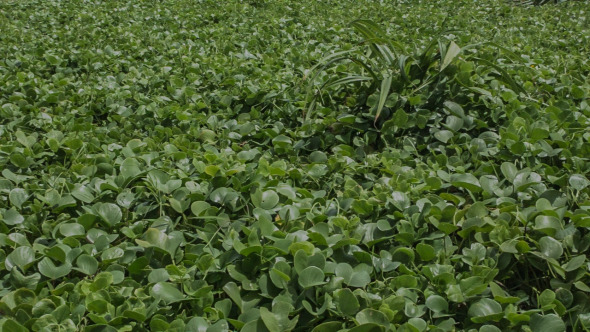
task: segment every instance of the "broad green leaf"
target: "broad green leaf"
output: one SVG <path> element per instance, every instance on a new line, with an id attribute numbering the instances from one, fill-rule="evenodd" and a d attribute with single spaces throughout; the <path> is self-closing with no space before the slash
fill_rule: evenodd
<path id="1" fill-rule="evenodd" d="M 110 203 L 100 203 L 94 206 L 98 214 L 102 219 L 104 221 L 111 227 L 115 226 L 117 224 L 121 221 L 122 217 L 122 213 L 120 209 L 116 204 Z"/>
<path id="2" fill-rule="evenodd" d="M 406 193 L 398 191 L 394 191 L 391 195 L 392 197 L 392 201 L 394 206 L 400 210 L 404 211 L 403 210 L 410 206 L 411 202 L 410 199 Z"/>
<path id="3" fill-rule="evenodd" d="M 477 178 L 471 174 L 452 174 L 450 178 L 452 185 L 459 188 L 464 188 L 468 190 L 473 192 L 477 192 L 481 191 L 481 186 Z"/>
<path id="4" fill-rule="evenodd" d="M 453 131 L 454 132 L 458 132 L 462 129 L 464 124 L 464 120 L 462 118 L 452 115 L 448 115 L 445 122 L 445 127 Z"/>
<path id="5" fill-rule="evenodd" d="M 24 217 L 17 211 L 13 208 L 12 208 L 10 209 L 9 209 L 4 212 L 2 221 L 7 225 L 12 226 L 22 224 L 24 221 Z"/>
<path id="6" fill-rule="evenodd" d="M 34 250 L 30 247 L 26 246 L 21 246 L 16 248 L 10 253 L 6 256 L 5 265 L 6 269 L 10 271 L 15 265 L 24 270 L 25 270 L 26 266 L 30 264 L 35 261 L 35 254 Z"/>
<path id="7" fill-rule="evenodd" d="M 561 243 L 553 238 L 548 236 L 545 236 L 539 240 L 539 249 L 541 253 L 545 256 L 549 258 L 558 259 L 563 253 L 563 248 Z"/>
<path id="8" fill-rule="evenodd" d="M 445 108 L 451 113 L 457 117 L 462 118 L 466 117 L 465 116 L 465 114 L 463 108 L 458 104 L 452 101 L 447 100 L 444 103 Z"/>
<path id="9" fill-rule="evenodd" d="M 552 290 L 546 289 L 539 295 L 538 299 L 540 306 L 544 306 L 549 305 L 553 303 L 556 297 L 554 292 Z"/>
<path id="10" fill-rule="evenodd" d="M 341 322 L 336 321 L 332 321 L 330 322 L 326 322 L 318 325 L 311 331 L 314 332 L 330 332 L 339 331 L 341 328 L 343 323 Z"/>
<path id="11" fill-rule="evenodd" d="M 454 135 L 451 131 L 447 130 L 441 130 L 434 133 L 434 137 L 440 141 L 444 143 L 447 143 Z"/>
<path id="12" fill-rule="evenodd" d="M 373 323 L 367 323 L 365 324 L 359 325 L 348 330 L 348 332 L 381 332 L 385 331 L 385 328 L 381 325 Z"/>
<path id="13" fill-rule="evenodd" d="M 512 183 L 514 180 L 518 171 L 516 167 L 513 163 L 506 162 L 502 163 L 501 168 L 502 173 L 505 177 L 508 180 Z"/>
<path id="14" fill-rule="evenodd" d="M 59 229 L 61 234 L 67 237 L 83 236 L 86 232 L 84 228 L 81 224 L 73 223 L 66 223 L 68 224 L 64 224 L 60 225 Z"/>
<path id="15" fill-rule="evenodd" d="M 94 200 L 94 196 L 91 190 L 87 186 L 79 184 L 78 183 L 72 191 L 71 190 L 71 195 L 75 198 L 85 203 L 90 203 Z"/>
<path id="16" fill-rule="evenodd" d="M 420 259 L 424 261 L 429 261 L 435 258 L 436 254 L 434 249 L 431 245 L 420 243 L 416 246 L 416 250 L 420 256 Z"/>
<path id="17" fill-rule="evenodd" d="M 143 240 L 137 239 L 135 241 L 136 243 L 145 248 L 154 247 L 161 251 L 166 252 L 173 258 L 176 252 L 176 251 L 180 245 L 184 242 L 184 238 L 182 232 L 174 231 L 169 234 L 167 234 L 155 228 L 149 228 L 146 232 Z"/>
<path id="18" fill-rule="evenodd" d="M 28 197 L 28 196 L 27 192 L 23 189 L 19 188 L 15 188 L 10 191 L 9 196 L 10 203 L 20 209 L 22 207 L 23 203 L 27 201 Z"/>
<path id="19" fill-rule="evenodd" d="M 428 324 L 426 321 L 421 318 L 419 318 L 413 317 L 415 318 L 410 318 L 408 321 L 408 325 L 409 325 L 415 329 L 413 330 L 421 331 L 419 332 L 426 331 Z"/>
<path id="20" fill-rule="evenodd" d="M 376 324 L 382 326 L 389 326 L 389 320 L 385 314 L 379 311 L 373 309 L 367 308 L 357 313 L 355 318 L 359 325 L 366 324 Z"/>
<path id="21" fill-rule="evenodd" d="M 503 317 L 502 306 L 497 302 L 490 299 L 484 298 L 474 303 L 469 307 L 468 314 L 473 322 L 480 323 L 488 321 L 497 321 Z"/>
<path id="22" fill-rule="evenodd" d="M 191 204 L 191 210 L 195 216 L 201 216 L 203 212 L 210 208 L 211 206 L 210 204 L 204 201 L 196 201 Z"/>
<path id="23" fill-rule="evenodd" d="M 260 315 L 262 320 L 269 331 L 282 331 L 284 330 L 279 321 L 277 317 L 265 307 L 261 307 L 263 308 L 260 308 Z"/>
<path id="24" fill-rule="evenodd" d="M 185 296 L 175 285 L 165 282 L 157 282 L 150 290 L 150 294 L 154 297 L 163 301 L 167 304 L 177 302 L 183 300 Z"/>
<path id="25" fill-rule="evenodd" d="M 311 266 L 304 269 L 299 275 L 299 280 L 298 278 L 299 285 L 304 288 L 308 288 L 317 286 L 322 285 L 326 283 L 324 273 L 322 270 L 315 266 Z"/>
<path id="26" fill-rule="evenodd" d="M 566 326 L 562 319 L 558 316 L 554 314 L 541 315 L 539 314 L 532 314 L 530 321 L 530 327 L 532 332 L 559 332 L 566 331 Z"/>
<path id="27" fill-rule="evenodd" d="M 432 295 L 427 298 L 425 303 L 427 307 L 431 310 L 435 312 L 446 312 L 448 309 L 448 304 L 446 300 L 442 297 L 438 295 Z"/>
<path id="28" fill-rule="evenodd" d="M 275 147 L 286 149 L 289 149 L 292 145 L 292 140 L 288 137 L 284 135 L 279 135 L 272 139 L 272 142 Z"/>
<path id="29" fill-rule="evenodd" d="M 0 326 L 2 331 L 19 332 L 27 332 L 30 330 L 25 327 L 19 323 L 12 319 L 8 318 L 9 319 L 4 320 Z"/>
<path id="30" fill-rule="evenodd" d="M 582 190 L 589 186 L 590 185 L 590 181 L 583 175 L 579 174 L 572 174 L 569 179 L 569 183 L 571 187 L 577 190 Z"/>
<path id="31" fill-rule="evenodd" d="M 250 196 L 255 207 L 261 208 L 267 210 L 273 209 L 279 201 L 279 197 L 276 192 L 272 190 L 269 190 L 262 192 L 258 190 Z"/>
<path id="32" fill-rule="evenodd" d="M 121 175 L 127 178 L 131 178 L 141 174 L 141 166 L 138 160 L 134 158 L 127 158 L 122 162 L 120 167 L 120 171 Z"/>
<path id="33" fill-rule="evenodd" d="M 370 274 L 366 271 L 362 270 L 355 270 L 347 284 L 352 287 L 358 287 L 362 288 L 366 286 L 371 282 L 371 278 Z"/>
<path id="34" fill-rule="evenodd" d="M 566 272 L 570 272 L 575 270 L 582 266 L 586 261 L 586 256 L 584 255 L 579 255 L 570 259 L 563 267 Z"/>
<path id="35" fill-rule="evenodd" d="M 71 272 L 72 268 L 71 264 L 67 262 L 57 267 L 49 257 L 44 257 L 38 264 L 38 269 L 41 274 L 51 279 L 57 279 L 65 276 Z"/>
<path id="36" fill-rule="evenodd" d="M 83 254 L 78 257 L 76 262 L 77 268 L 77 270 L 87 275 L 91 275 L 95 274 L 98 268 L 98 262 L 95 258 L 91 256 L 86 254 Z"/>
<path id="37" fill-rule="evenodd" d="M 360 307 L 359 301 L 358 300 L 351 290 L 347 288 L 343 288 L 336 291 L 334 295 L 337 304 L 337 308 L 346 315 L 351 316 L 357 313 Z"/>
<path id="38" fill-rule="evenodd" d="M 479 332 L 501 332 L 502 330 L 497 327 L 493 325 L 484 325 L 480 327 Z"/>

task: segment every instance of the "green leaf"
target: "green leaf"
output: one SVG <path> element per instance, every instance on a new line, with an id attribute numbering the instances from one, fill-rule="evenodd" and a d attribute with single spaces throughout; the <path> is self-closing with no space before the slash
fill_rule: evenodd
<path id="1" fill-rule="evenodd" d="M 4 331 L 17 332 L 27 332 L 30 330 L 25 327 L 12 319 L 8 318 L 2 323 L 0 330 Z"/>
<path id="2" fill-rule="evenodd" d="M 461 50 L 459 46 L 453 41 L 451 41 L 447 49 L 445 56 L 441 65 L 440 71 L 442 72 L 447 66 L 451 64 L 454 59 L 458 56 Z"/>
<path id="3" fill-rule="evenodd" d="M 408 121 L 408 115 L 404 110 L 400 108 L 395 112 L 391 120 L 396 127 L 401 128 L 405 128 Z"/>
<path id="4" fill-rule="evenodd" d="M 338 331 L 340 330 L 342 326 L 342 322 L 334 321 L 330 321 L 332 322 L 326 322 L 318 325 L 311 331 L 314 332 L 331 332 Z"/>
<path id="5" fill-rule="evenodd" d="M 480 323 L 488 321 L 497 321 L 501 319 L 503 315 L 502 306 L 497 302 L 490 299 L 484 298 L 474 303 L 469 307 L 468 314 L 472 321 L 476 323 Z"/>
<path id="6" fill-rule="evenodd" d="M 158 282 L 151 288 L 150 293 L 153 297 L 163 301 L 167 304 L 169 304 L 183 300 L 185 296 L 177 287 L 172 284 L 165 282 Z"/>
<path id="7" fill-rule="evenodd" d="M 120 168 L 120 174 L 126 178 L 132 178 L 142 173 L 142 172 L 140 168 L 141 164 L 134 158 L 127 158 L 122 162 Z"/>
<path id="8" fill-rule="evenodd" d="M 383 79 L 381 83 L 381 87 L 380 91 L 378 107 L 377 108 L 375 118 L 375 123 L 377 121 L 382 111 L 390 91 L 392 80 L 392 76 L 390 75 L 386 75 Z"/>
<path id="9" fill-rule="evenodd" d="M 13 208 L 9 209 L 4 212 L 2 221 L 7 225 L 12 226 L 22 224 L 24 221 L 24 217 L 17 211 Z"/>
<path id="10" fill-rule="evenodd" d="M 94 200 L 94 196 L 91 190 L 86 186 L 80 184 L 76 184 L 74 189 L 71 191 L 71 195 L 77 199 L 85 203 L 90 203 Z"/>
<path id="11" fill-rule="evenodd" d="M 549 258 L 558 259 L 563 253 L 563 248 L 561 243 L 553 238 L 548 236 L 545 236 L 539 240 L 539 249 L 541 253 L 545 256 Z"/>
<path id="12" fill-rule="evenodd" d="M 354 271 L 350 279 L 347 283 L 349 286 L 362 288 L 368 285 L 371 281 L 371 277 L 369 273 L 366 271 L 362 270 L 360 271 Z"/>
<path id="13" fill-rule="evenodd" d="M 386 327 L 390 325 L 389 320 L 385 314 L 379 311 L 373 309 L 367 308 L 357 313 L 355 318 L 359 325 L 368 324 L 375 324 Z"/>
<path id="14" fill-rule="evenodd" d="M 65 276 L 71 272 L 72 268 L 71 264 L 67 262 L 60 266 L 56 266 L 50 258 L 44 257 L 38 264 L 38 269 L 41 274 L 51 279 L 57 279 Z"/>
<path id="15" fill-rule="evenodd" d="M 438 313 L 439 312 L 446 312 L 448 309 L 448 302 L 442 297 L 438 295 L 430 295 L 426 300 L 425 305 L 431 310 Z"/>
<path id="16" fill-rule="evenodd" d="M 463 108 L 458 104 L 454 102 L 448 100 L 444 102 L 445 109 L 455 116 L 460 118 L 464 118 L 465 114 Z"/>
<path id="17" fill-rule="evenodd" d="M 113 274 L 109 272 L 100 272 L 94 279 L 90 287 L 91 290 L 96 292 L 101 290 L 106 289 L 111 285 L 113 284 L 114 280 Z"/>
<path id="18" fill-rule="evenodd" d="M 450 178 L 452 185 L 459 188 L 464 188 L 468 190 L 473 192 L 477 192 L 481 191 L 481 186 L 477 178 L 471 174 L 452 174 Z"/>
<path id="19" fill-rule="evenodd" d="M 24 270 L 29 264 L 35 261 L 35 254 L 34 250 L 30 247 L 26 246 L 22 246 L 14 249 L 11 253 L 7 255 L 5 262 L 6 269 L 10 271 L 14 266 L 17 266 Z"/>
<path id="20" fill-rule="evenodd" d="M 321 151 L 313 151 L 309 156 L 310 161 L 316 163 L 323 163 L 327 161 L 328 159 L 327 155 L 323 152 Z"/>
<path id="21" fill-rule="evenodd" d="M 91 256 L 86 254 L 81 254 L 78 258 L 76 262 L 77 268 L 75 269 L 87 275 L 91 275 L 95 274 L 98 268 L 98 262 L 95 258 Z"/>
<path id="22" fill-rule="evenodd" d="M 427 327 L 428 327 L 428 323 L 421 318 L 419 318 L 413 317 L 415 318 L 410 318 L 408 321 L 408 325 L 409 325 L 419 332 L 426 331 Z"/>
<path id="23" fill-rule="evenodd" d="M 23 203 L 27 201 L 28 197 L 28 196 L 27 192 L 23 189 L 19 188 L 15 188 L 10 191 L 9 196 L 10 203 L 20 209 L 22 207 Z"/>
<path id="24" fill-rule="evenodd" d="M 83 236 L 86 232 L 83 226 L 79 224 L 75 223 L 66 223 L 68 224 L 64 224 L 60 225 L 59 229 L 61 234 L 67 237 Z"/>
<path id="25" fill-rule="evenodd" d="M 416 250 L 420 256 L 420 259 L 424 261 L 429 261 L 435 258 L 436 254 L 434 249 L 431 245 L 420 243 L 416 246 Z"/>
<path id="26" fill-rule="evenodd" d="M 590 287 L 585 283 L 581 281 L 578 281 L 574 283 L 574 286 L 578 289 L 582 291 L 590 293 Z"/>
<path id="27" fill-rule="evenodd" d="M 566 326 L 562 319 L 558 316 L 554 314 L 541 315 L 537 314 L 532 314 L 530 321 L 530 327 L 532 332 L 559 332 L 566 331 Z"/>
<path id="28" fill-rule="evenodd" d="M 498 327 L 491 325 L 484 325 L 480 327 L 479 332 L 500 332 L 503 331 L 498 328 Z"/>
<path id="29" fill-rule="evenodd" d="M 112 203 L 100 203 L 95 205 L 95 209 L 98 214 L 102 219 L 104 221 L 111 227 L 115 226 L 117 224 L 121 221 L 122 217 L 122 213 L 119 207 Z"/>
<path id="30" fill-rule="evenodd" d="M 272 139 L 272 142 L 275 147 L 285 149 L 289 149 L 292 145 L 292 140 L 288 137 L 284 135 L 278 135 Z"/>
<path id="31" fill-rule="evenodd" d="M 261 307 L 260 310 L 260 316 L 265 325 L 268 329 L 270 331 L 284 331 L 277 317 L 265 307 Z"/>
<path id="32" fill-rule="evenodd" d="M 463 119 L 453 115 L 449 115 L 446 119 L 445 124 L 444 124 L 446 128 L 450 129 L 454 132 L 457 132 L 464 127 L 464 121 Z"/>
<path id="33" fill-rule="evenodd" d="M 169 234 L 167 234 L 155 228 L 149 228 L 146 232 L 143 240 L 135 239 L 136 243 L 145 248 L 153 247 L 163 252 L 168 253 L 171 257 L 175 256 L 176 251 L 179 247 L 184 241 L 184 237 L 182 233 L 177 231 L 174 231 Z"/>
<path id="34" fill-rule="evenodd" d="M 10 156 L 10 160 L 12 164 L 22 169 L 25 169 L 29 167 L 29 162 L 25 156 L 23 154 L 19 153 L 12 153 Z"/>
<path id="35" fill-rule="evenodd" d="M 267 210 L 273 209 L 277 205 L 279 201 L 279 197 L 277 193 L 273 190 L 269 190 L 262 192 L 258 190 L 250 196 L 255 207 L 261 208 Z"/>
<path id="36" fill-rule="evenodd" d="M 393 191 L 391 194 L 392 198 L 392 202 L 395 207 L 402 211 L 410 206 L 411 203 L 409 198 L 407 194 L 403 192 L 397 191 Z"/>
<path id="37" fill-rule="evenodd" d="M 590 185 L 590 181 L 583 175 L 579 174 L 572 174 L 569 179 L 569 183 L 571 187 L 577 190 L 582 190 L 589 186 Z"/>
<path id="38" fill-rule="evenodd" d="M 346 315 L 351 316 L 357 313 L 360 307 L 359 301 L 358 300 L 351 290 L 347 288 L 336 290 L 334 294 L 338 310 L 339 310 Z"/>
<path id="39" fill-rule="evenodd" d="M 553 235 L 561 229 L 562 225 L 559 219 L 553 216 L 539 215 L 535 219 L 534 229 L 542 232 L 549 235 Z"/>
<path id="40" fill-rule="evenodd" d="M 317 267 L 313 266 L 309 266 L 302 271 L 299 275 L 299 280 L 298 278 L 299 285 L 304 288 L 308 288 L 317 286 L 322 285 L 326 283 L 324 273 L 322 270 Z"/>
<path id="41" fill-rule="evenodd" d="M 348 330 L 347 332 L 381 332 L 385 331 L 384 327 L 378 324 L 372 323 L 367 323 L 365 324 L 359 325 Z"/>
<path id="42" fill-rule="evenodd" d="M 546 289 L 540 294 L 538 300 L 540 305 L 542 306 L 546 306 L 552 304 L 555 300 L 556 296 L 554 292 L 548 289 Z"/>
<path id="43" fill-rule="evenodd" d="M 575 270 L 581 267 L 586 261 L 586 256 L 584 255 L 579 255 L 570 259 L 563 267 L 566 272 L 570 272 Z"/>
<path id="44" fill-rule="evenodd" d="M 513 163 L 506 162 L 502 163 L 501 168 L 502 173 L 505 177 L 508 180 L 512 183 L 514 180 L 518 171 L 516 167 Z"/>
<path id="45" fill-rule="evenodd" d="M 192 213 L 196 216 L 201 216 L 204 211 L 208 210 L 211 206 L 210 204 L 204 201 L 196 201 L 191 204 L 191 209 Z"/>
<path id="46" fill-rule="evenodd" d="M 447 130 L 441 130 L 434 133 L 434 137 L 440 141 L 444 143 L 447 143 L 454 135 L 451 131 Z"/>

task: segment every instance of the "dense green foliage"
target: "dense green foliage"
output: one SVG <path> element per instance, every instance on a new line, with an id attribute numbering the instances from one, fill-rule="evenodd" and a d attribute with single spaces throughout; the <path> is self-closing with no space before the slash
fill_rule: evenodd
<path id="1" fill-rule="evenodd" d="M 584 0 L 536 7 L 513 6 L 507 1 L 311 1 L 213 1 L 22 1 L 0 1 L 0 329 L 4 331 L 352 331 L 580 331 L 590 328 L 590 180 L 590 6 Z"/>

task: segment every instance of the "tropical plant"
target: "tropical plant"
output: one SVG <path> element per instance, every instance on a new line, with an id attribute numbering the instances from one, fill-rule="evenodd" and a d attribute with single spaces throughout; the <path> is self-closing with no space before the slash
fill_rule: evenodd
<path id="1" fill-rule="evenodd" d="M 392 134 L 401 129 L 414 128 L 414 134 L 420 136 L 429 134 L 424 128 L 442 130 L 441 121 L 446 120 L 446 127 L 456 132 L 464 125 L 465 115 L 455 102 L 454 98 L 471 93 L 486 94 L 489 88 L 485 84 L 493 79 L 501 81 L 516 92 L 526 92 L 503 68 L 496 64 L 497 59 L 491 57 L 482 50 L 477 51 L 484 46 L 491 46 L 515 59 L 519 58 L 514 53 L 494 43 L 482 43 L 467 45 L 461 48 L 453 41 L 444 42 L 440 37 L 457 31 L 446 30 L 437 33 L 426 45 L 412 53 L 407 53 L 409 48 L 391 40 L 387 35 L 375 22 L 368 20 L 357 20 L 350 24 L 364 38 L 358 46 L 347 50 L 339 51 L 325 57 L 314 67 L 308 90 L 310 101 L 306 115 L 308 119 L 315 115 L 319 100 L 331 100 L 327 104 L 338 108 L 339 104 L 349 106 L 350 115 L 340 115 L 341 122 L 347 122 L 362 134 L 373 131 L 379 133 L 379 137 L 392 139 Z M 466 79 L 466 73 L 476 66 L 481 73 L 486 71 L 489 79 L 483 84 Z M 356 84 L 356 96 L 341 92 L 351 84 Z M 322 82 L 317 82 L 319 77 L 327 71 L 336 75 L 326 75 L 327 79 Z M 445 119 L 444 109 L 449 111 L 450 115 Z M 341 63 L 349 64 L 343 71 Z M 368 144 L 375 143 L 373 139 L 368 139 Z"/>

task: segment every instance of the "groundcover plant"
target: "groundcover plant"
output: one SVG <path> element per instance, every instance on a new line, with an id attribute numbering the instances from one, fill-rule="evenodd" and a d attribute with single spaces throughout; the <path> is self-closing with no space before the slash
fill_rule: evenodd
<path id="1" fill-rule="evenodd" d="M 0 1 L 0 331 L 357 331 L 530 331 L 535 332 L 582 331 L 590 328 L 590 179 L 590 3 L 575 1 L 516 7 L 512 1 L 227 0 L 105 1 Z"/>

